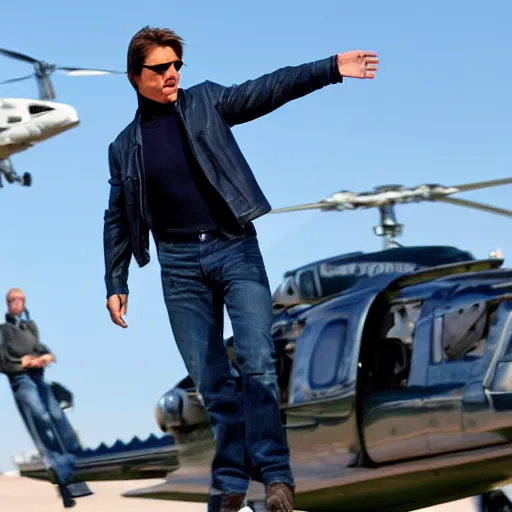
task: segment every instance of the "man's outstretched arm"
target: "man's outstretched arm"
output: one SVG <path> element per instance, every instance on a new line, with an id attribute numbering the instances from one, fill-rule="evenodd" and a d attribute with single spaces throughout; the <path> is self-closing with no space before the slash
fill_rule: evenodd
<path id="1" fill-rule="evenodd" d="M 205 83 L 218 111 L 230 126 L 250 121 L 267 114 L 288 102 L 297 99 L 331 84 L 340 83 L 346 78 L 373 79 L 377 70 L 378 62 L 377 53 L 362 50 L 340 53 L 328 58 L 296 66 L 288 66 L 241 84 L 227 87 L 211 82 Z"/>

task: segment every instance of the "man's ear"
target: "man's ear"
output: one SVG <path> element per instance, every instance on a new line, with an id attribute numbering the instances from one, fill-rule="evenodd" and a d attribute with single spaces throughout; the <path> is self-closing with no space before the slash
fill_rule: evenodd
<path id="1" fill-rule="evenodd" d="M 138 90 L 140 86 L 140 76 L 137 76 L 129 73 L 128 76 L 131 82 L 135 87 Z"/>

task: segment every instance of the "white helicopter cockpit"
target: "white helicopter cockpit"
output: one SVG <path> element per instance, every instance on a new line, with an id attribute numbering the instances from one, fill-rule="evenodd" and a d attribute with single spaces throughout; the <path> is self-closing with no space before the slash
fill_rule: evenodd
<path id="1" fill-rule="evenodd" d="M 0 187 L 2 187 L 2 175 L 10 184 L 16 181 L 26 186 L 31 185 L 31 176 L 27 172 L 21 178 L 15 172 L 10 157 L 15 154 L 33 146 L 38 143 L 75 127 L 79 124 L 79 118 L 75 108 L 67 104 L 55 102 L 56 95 L 50 76 L 56 70 L 71 76 L 103 75 L 110 74 L 125 74 L 123 72 L 104 70 L 64 67 L 59 67 L 17 52 L 0 48 L 0 54 L 12 58 L 33 64 L 35 73 L 27 76 L 6 80 L 0 83 L 5 84 L 34 78 L 38 84 L 40 99 L 12 98 L 0 98 Z"/>
<path id="2" fill-rule="evenodd" d="M 47 139 L 79 125 L 78 114 L 72 106 L 60 103 L 45 101 L 16 98 L 2 98 L 0 102 L 0 160 L 7 158 L 11 155 L 32 146 L 36 143 Z"/>

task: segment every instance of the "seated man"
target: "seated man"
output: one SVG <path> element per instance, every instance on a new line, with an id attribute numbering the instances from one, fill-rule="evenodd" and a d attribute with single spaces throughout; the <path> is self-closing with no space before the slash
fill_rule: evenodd
<path id="1" fill-rule="evenodd" d="M 74 497 L 92 494 L 85 483 L 74 483 L 73 471 L 76 456 L 81 450 L 76 434 L 52 392 L 50 385 L 44 379 L 44 371 L 46 366 L 56 360 L 49 348 L 39 342 L 39 335 L 37 326 L 30 318 L 25 306 L 25 297 L 20 289 L 13 288 L 7 294 L 8 311 L 5 324 L 0 324 L 0 372 L 7 375 L 14 397 L 15 402 L 32 439 L 45 465 L 50 473 L 52 482 L 58 485 L 64 507 L 71 507 L 75 504 Z"/>

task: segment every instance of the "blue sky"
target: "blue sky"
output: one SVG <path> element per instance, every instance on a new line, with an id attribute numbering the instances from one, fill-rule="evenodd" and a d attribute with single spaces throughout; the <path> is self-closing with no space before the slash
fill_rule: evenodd
<path id="1" fill-rule="evenodd" d="M 373 81 L 346 80 L 291 103 L 265 117 L 234 129 L 236 137 L 273 207 L 315 201 L 339 189 L 362 191 L 391 182 L 412 186 L 423 183 L 456 184 L 511 175 L 512 85 L 510 20 L 512 5 L 509 0 L 451 2 L 359 1 L 221 1 L 166 2 L 152 8 L 150 3 L 126 1 L 38 2 L 31 0 L 3 5 L 0 45 L 61 65 L 125 69 L 126 46 L 134 32 L 146 24 L 172 27 L 186 39 L 182 84 L 183 88 L 208 79 L 230 86 L 281 67 L 319 59 L 344 51 L 361 48 L 379 52 L 379 76 Z M 81 118 L 80 126 L 12 158 L 18 171 L 33 174 L 33 188 L 8 186 L 0 191 L 3 218 L 0 293 L 16 285 L 26 292 L 30 312 L 39 325 L 43 341 L 53 349 L 59 361 L 46 374 L 74 391 L 77 408 L 69 416 L 86 446 L 158 432 L 153 413 L 157 398 L 184 376 L 184 367 L 173 339 L 162 298 L 159 269 L 152 246 L 152 263 L 141 270 L 132 262 L 126 331 L 111 324 L 105 305 L 102 228 L 108 193 L 107 145 L 133 117 L 136 105 L 134 92 L 124 76 L 70 77 L 54 74 L 58 100 L 75 106 Z M 273 289 L 285 271 L 319 258 L 356 250 L 377 251 L 382 243 L 372 232 L 378 214 L 374 210 L 340 213 L 303 212 L 264 217 L 255 223 Z M 429 203 L 398 207 L 399 220 L 406 225 L 401 242 L 408 245 L 433 244 L 454 245 L 485 258 L 491 248 L 502 247 L 506 260 L 512 252 L 511 219 L 446 205 Z M 6 378 L 0 376 L 0 405 L 2 424 L 0 471 L 10 469 L 13 454 L 34 448 L 17 413 Z M 460 196 L 509 208 L 512 185 L 465 194 Z M 0 96 L 38 97 L 35 81 L 0 86 Z M 30 65 L 0 57 L 0 80 L 31 73 Z"/>

